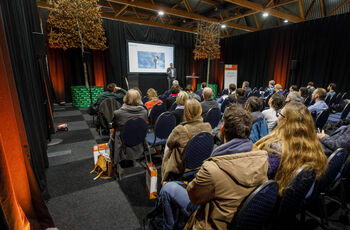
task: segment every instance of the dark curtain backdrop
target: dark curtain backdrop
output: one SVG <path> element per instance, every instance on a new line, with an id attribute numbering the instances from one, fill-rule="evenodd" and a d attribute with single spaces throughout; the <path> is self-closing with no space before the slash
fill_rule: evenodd
<path id="1" fill-rule="evenodd" d="M 41 32 L 40 23 L 38 15 L 38 11 L 35 0 L 6 0 L 0 2 L 7 39 L 16 86 L 22 113 L 27 137 L 30 149 L 30 161 L 39 186 L 42 191 L 47 194 L 45 170 L 48 166 L 47 149 L 47 140 L 49 137 L 49 129 L 48 124 L 52 123 L 48 106 L 49 102 L 43 73 L 41 72 L 40 63 L 47 63 L 38 55 L 36 55 L 36 49 L 40 49 L 34 45 L 33 32 Z"/>
<path id="2" fill-rule="evenodd" d="M 273 79 L 278 83 L 285 87 L 295 84 L 299 86 L 306 86 L 307 82 L 313 81 L 317 87 L 325 87 L 331 82 L 335 82 L 339 91 L 350 91 L 350 84 L 349 80 L 350 72 L 349 57 L 350 49 L 350 14 L 345 14 L 284 26 L 279 28 L 261 31 L 240 36 L 228 38 L 224 40 L 225 58 L 225 64 L 238 64 L 238 86 L 245 80 L 250 81 L 252 86 L 267 86 L 269 80 Z M 292 80 L 290 70 L 291 64 L 291 60 L 297 60 L 297 68 Z"/>

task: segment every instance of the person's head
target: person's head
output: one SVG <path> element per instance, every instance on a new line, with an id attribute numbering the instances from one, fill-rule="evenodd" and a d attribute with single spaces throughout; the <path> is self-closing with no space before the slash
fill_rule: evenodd
<path id="1" fill-rule="evenodd" d="M 185 89 L 186 92 L 188 93 L 192 93 L 192 85 L 190 84 L 188 84 Z"/>
<path id="2" fill-rule="evenodd" d="M 202 110 L 201 104 L 195 99 L 190 99 L 186 100 L 184 108 L 184 121 L 188 121 L 195 120 L 201 118 Z"/>
<path id="3" fill-rule="evenodd" d="M 270 107 L 274 109 L 276 111 L 278 111 L 283 108 L 284 104 L 284 96 L 281 94 L 276 93 L 272 95 L 269 101 L 269 103 Z"/>
<path id="4" fill-rule="evenodd" d="M 293 91 L 297 92 L 298 90 L 298 89 L 297 85 L 291 85 L 289 89 L 290 92 L 295 92 Z"/>
<path id="5" fill-rule="evenodd" d="M 209 99 L 213 97 L 213 93 L 211 88 L 207 87 L 206 86 L 203 90 L 203 96 L 204 100 L 205 100 Z"/>
<path id="6" fill-rule="evenodd" d="M 237 104 L 232 104 L 232 105 L 226 108 L 223 119 L 223 123 L 224 129 L 222 133 L 220 134 L 224 137 L 224 142 L 227 142 L 235 138 L 244 138 L 244 139 L 248 138 L 251 132 L 252 125 L 253 123 L 253 119 L 252 115 L 241 106 Z"/>
<path id="7" fill-rule="evenodd" d="M 188 95 L 185 91 L 181 91 L 178 95 L 176 99 L 176 103 L 177 105 L 181 105 L 181 106 L 185 105 L 185 103 L 188 99 Z"/>
<path id="8" fill-rule="evenodd" d="M 140 89 L 137 87 L 133 87 L 135 88 L 131 88 L 139 92 L 139 93 L 142 98 L 142 93 Z"/>
<path id="9" fill-rule="evenodd" d="M 336 87 L 336 84 L 334 83 L 330 83 L 327 88 L 329 91 L 335 91 Z"/>
<path id="10" fill-rule="evenodd" d="M 170 63 L 170 68 L 173 68 L 173 63 Z"/>
<path id="11" fill-rule="evenodd" d="M 235 93 L 236 97 L 237 98 L 246 96 L 245 95 L 245 90 L 241 88 L 238 88 Z"/>
<path id="12" fill-rule="evenodd" d="M 175 79 L 172 83 L 173 86 L 179 86 L 179 82 L 176 80 Z"/>
<path id="13" fill-rule="evenodd" d="M 287 96 L 287 97 L 285 101 L 288 102 L 293 101 L 302 102 L 302 98 L 299 94 L 298 92 L 294 91 L 290 92 Z"/>
<path id="14" fill-rule="evenodd" d="M 274 87 L 276 92 L 277 91 L 278 91 L 283 89 L 281 85 L 280 84 L 276 84 Z"/>
<path id="15" fill-rule="evenodd" d="M 309 95 L 308 89 L 305 87 L 301 87 L 299 90 L 299 95 L 303 98 L 307 98 Z"/>
<path id="16" fill-rule="evenodd" d="M 180 92 L 180 88 L 179 85 L 173 85 L 170 90 L 171 92 L 171 94 L 178 94 Z"/>
<path id="17" fill-rule="evenodd" d="M 313 88 L 314 86 L 314 82 L 308 82 L 307 87 L 308 88 Z"/>
<path id="18" fill-rule="evenodd" d="M 325 171 L 327 164 L 327 158 L 324 153 L 316 133 L 313 119 L 307 107 L 301 103 L 293 101 L 289 103 L 282 109 L 278 118 L 278 125 L 271 133 L 257 142 L 256 145 L 259 149 L 265 149 L 269 152 L 277 152 L 271 148 L 270 149 L 271 144 L 277 141 L 282 144 L 281 160 L 276 173 L 275 179 L 279 186 L 279 193 L 281 194 L 288 184 L 288 182 L 291 177 L 300 167 L 305 166 L 310 169 L 314 169 L 318 178 Z"/>
<path id="19" fill-rule="evenodd" d="M 275 82 L 274 80 L 270 80 L 269 83 L 269 87 L 274 87 L 276 83 Z"/>
<path id="20" fill-rule="evenodd" d="M 229 83 L 229 88 L 230 92 L 234 92 L 236 89 L 236 84 L 232 83 L 230 85 Z"/>
<path id="21" fill-rule="evenodd" d="M 316 100 L 315 101 L 325 100 L 324 99 L 326 98 L 327 94 L 326 90 L 322 88 L 318 88 L 315 90 L 314 91 L 312 95 L 312 98 Z"/>
<path id="22" fill-rule="evenodd" d="M 115 88 L 118 86 L 114 83 L 109 83 L 106 88 L 107 90 L 107 91 L 111 92 L 115 92 Z"/>
<path id="23" fill-rule="evenodd" d="M 242 88 L 245 89 L 247 88 L 245 87 L 249 87 L 249 82 L 248 81 L 244 81 L 242 84 Z"/>
<path id="24" fill-rule="evenodd" d="M 129 89 L 123 99 L 124 103 L 127 105 L 136 106 L 142 104 L 141 97 L 140 93 L 136 90 L 134 89 L 130 89 L 130 91 Z"/>
<path id="25" fill-rule="evenodd" d="M 155 89 L 151 88 L 147 90 L 147 97 L 150 99 L 157 99 L 157 93 Z"/>
<path id="26" fill-rule="evenodd" d="M 263 108 L 263 103 L 262 99 L 255 96 L 252 96 L 248 98 L 245 105 L 247 110 L 252 113 L 252 112 L 261 111 Z"/>
<path id="27" fill-rule="evenodd" d="M 203 88 L 207 87 L 207 83 L 206 82 L 202 82 L 201 85 L 201 89 L 205 89 Z"/>

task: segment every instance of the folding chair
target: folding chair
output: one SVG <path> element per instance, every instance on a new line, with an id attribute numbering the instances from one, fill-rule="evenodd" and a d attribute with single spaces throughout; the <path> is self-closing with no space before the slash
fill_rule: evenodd
<path id="1" fill-rule="evenodd" d="M 278 193 L 278 186 L 276 182 L 271 180 L 265 182 L 254 190 L 245 200 L 242 204 L 241 207 L 236 215 L 230 228 L 230 229 L 235 230 L 258 230 L 263 229 L 264 225 L 267 223 L 271 216 L 277 199 Z"/>
<path id="2" fill-rule="evenodd" d="M 330 114 L 329 109 L 326 109 L 324 110 L 320 113 L 319 114 L 316 118 L 315 125 L 316 125 L 316 129 L 322 130 L 323 126 L 325 125 L 328 119 L 329 115 Z"/>
<path id="3" fill-rule="evenodd" d="M 223 114 L 227 106 L 232 102 L 230 98 L 228 97 L 222 102 L 221 107 L 221 113 Z"/>
<path id="4" fill-rule="evenodd" d="M 166 112 L 166 109 L 164 103 L 162 104 L 155 104 L 152 109 L 150 113 L 150 117 L 151 125 L 152 126 L 154 125 L 157 119 L 162 113 Z"/>
<path id="5" fill-rule="evenodd" d="M 207 113 L 206 118 L 205 116 L 204 122 L 206 122 L 210 123 L 210 124 L 213 130 L 217 126 L 221 118 L 221 113 L 219 109 L 217 108 L 211 108 Z"/>
<path id="6" fill-rule="evenodd" d="M 214 147 L 214 143 L 213 138 L 211 134 L 207 132 L 200 132 L 191 138 L 184 149 L 183 154 L 183 159 L 184 167 L 188 172 L 183 173 L 183 179 L 186 181 L 191 181 L 195 176 L 203 162 L 205 160 L 210 157 Z"/>
<path id="7" fill-rule="evenodd" d="M 348 117 L 350 110 L 350 103 L 349 103 L 344 107 L 343 111 L 338 113 L 332 114 L 329 115 L 328 122 L 333 123 L 338 123 L 340 121 L 344 121 Z"/>
<path id="8" fill-rule="evenodd" d="M 99 109 L 97 117 L 98 124 L 96 125 L 99 131 L 99 134 L 101 137 L 102 133 L 102 129 L 107 130 L 109 131 L 112 127 L 112 120 L 114 115 L 114 111 L 120 108 L 121 106 L 121 104 L 116 100 L 112 98 L 107 98 L 103 100 L 99 107 Z"/>

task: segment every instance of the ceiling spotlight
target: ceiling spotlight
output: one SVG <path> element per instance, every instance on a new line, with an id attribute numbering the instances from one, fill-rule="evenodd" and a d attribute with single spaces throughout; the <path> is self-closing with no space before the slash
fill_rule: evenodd
<path id="1" fill-rule="evenodd" d="M 159 12 L 158 10 L 158 15 L 161 16 L 165 15 L 164 14 L 164 11 L 160 10 Z"/>
<path id="2" fill-rule="evenodd" d="M 227 25 L 223 24 L 221 26 L 222 29 L 226 28 L 226 26 Z"/>
<path id="3" fill-rule="evenodd" d="M 264 17 L 268 17 L 270 15 L 266 12 L 264 12 L 262 16 Z"/>
<path id="4" fill-rule="evenodd" d="M 285 18 L 284 23 L 288 23 L 288 20 L 286 19 Z"/>

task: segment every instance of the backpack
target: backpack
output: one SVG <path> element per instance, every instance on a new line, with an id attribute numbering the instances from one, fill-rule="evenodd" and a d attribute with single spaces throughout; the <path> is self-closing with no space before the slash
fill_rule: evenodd
<path id="1" fill-rule="evenodd" d="M 269 133 L 268 126 L 268 125 L 265 119 L 257 121 L 254 123 L 253 124 L 252 129 L 249 138 L 253 143 L 255 143 L 260 139 L 265 136 Z"/>

